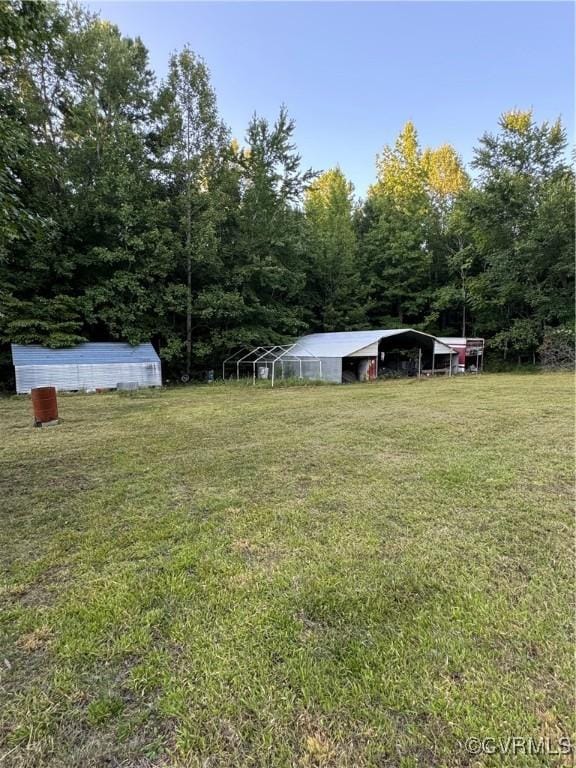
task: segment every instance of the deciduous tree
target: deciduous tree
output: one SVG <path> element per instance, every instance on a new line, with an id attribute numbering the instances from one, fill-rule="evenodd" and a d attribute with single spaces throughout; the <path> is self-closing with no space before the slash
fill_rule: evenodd
<path id="1" fill-rule="evenodd" d="M 358 258 L 357 238 L 353 220 L 354 210 L 353 187 L 338 167 L 324 173 L 308 187 L 305 199 L 307 275 L 307 300 L 310 305 L 313 326 L 318 330 L 329 331 L 358 328 L 366 321 L 366 296 L 362 288 Z"/>

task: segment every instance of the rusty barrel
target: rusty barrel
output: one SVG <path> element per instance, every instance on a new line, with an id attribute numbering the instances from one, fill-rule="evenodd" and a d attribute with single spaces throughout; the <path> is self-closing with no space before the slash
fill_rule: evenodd
<path id="1" fill-rule="evenodd" d="M 31 390 L 31 396 L 32 400 L 35 424 L 39 425 L 50 422 L 58 421 L 58 410 L 57 403 L 56 388 L 51 386 L 35 388 Z"/>

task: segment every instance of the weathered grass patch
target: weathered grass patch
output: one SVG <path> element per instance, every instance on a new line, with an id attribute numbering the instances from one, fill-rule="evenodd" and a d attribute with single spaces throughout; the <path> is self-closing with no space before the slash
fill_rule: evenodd
<path id="1" fill-rule="evenodd" d="M 573 732 L 573 389 L 570 375 L 485 376 L 476 378 L 317 388 L 196 387 L 127 397 L 114 394 L 61 397 L 62 426 L 41 431 L 30 428 L 29 402 L 20 398 L 0 400 L 1 583 L 0 588 L 0 757 L 2 766 L 223 766 L 369 766 L 564 765 L 562 756 L 468 756 L 461 744 L 467 737 L 547 736 L 553 742 Z"/>

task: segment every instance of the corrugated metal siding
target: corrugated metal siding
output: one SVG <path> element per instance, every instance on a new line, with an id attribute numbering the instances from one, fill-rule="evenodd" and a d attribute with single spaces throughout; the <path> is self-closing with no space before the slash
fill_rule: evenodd
<path id="1" fill-rule="evenodd" d="M 120 342 L 105 342 L 101 343 L 87 343 L 68 348 L 52 349 L 38 345 L 24 345 L 12 344 L 12 354 L 14 366 L 31 365 L 83 365 L 96 364 L 159 363 L 159 358 L 152 344 L 146 343 L 135 346 Z"/>
<path id="2" fill-rule="evenodd" d="M 347 356 L 350 357 L 378 357 L 378 349 L 379 345 L 377 341 Z"/>
<path id="3" fill-rule="evenodd" d="M 50 365 L 45 364 L 37 365 L 15 365 L 16 379 L 16 390 L 18 394 L 29 393 L 32 388 L 43 386 L 54 386 L 61 391 L 69 391 L 102 388 L 115 388 L 119 382 L 136 382 L 140 387 L 161 386 L 161 367 L 160 362 L 147 362 L 143 363 L 86 364 Z"/>
<path id="4" fill-rule="evenodd" d="M 436 341 L 434 344 L 434 355 L 443 354 L 450 354 L 454 352 L 458 347 L 454 345 L 449 345 L 442 342 Z"/>
<path id="5" fill-rule="evenodd" d="M 451 346 L 465 346 L 467 341 L 466 337 L 438 337 L 438 341 L 446 345 Z"/>

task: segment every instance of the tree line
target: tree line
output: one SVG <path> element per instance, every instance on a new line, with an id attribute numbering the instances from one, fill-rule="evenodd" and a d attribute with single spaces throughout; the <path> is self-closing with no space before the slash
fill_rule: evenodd
<path id="1" fill-rule="evenodd" d="M 286 342 L 305 332 L 405 326 L 443 335 L 486 336 L 493 354 L 508 359 L 532 359 L 550 336 L 571 334 L 574 304 L 574 173 L 566 159 L 567 138 L 561 122 L 536 124 L 531 111 L 513 110 L 501 116 L 497 131 L 480 136 L 469 173 L 453 146 L 421 148 L 415 126 L 408 121 L 393 145 L 385 146 L 377 159 L 374 183 L 361 201 L 339 167 L 319 172 L 303 168 L 294 139 L 295 126 L 284 106 L 272 122 L 254 114 L 241 141 L 223 124 L 206 64 L 188 47 L 170 57 L 167 77 L 159 83 L 150 69 L 143 41 L 123 36 L 117 27 L 78 6 L 11 0 L 0 5 L 0 339 L 6 377 L 10 342 L 66 346 L 87 340 L 153 341 L 169 377 L 211 368 L 237 346 Z"/>

